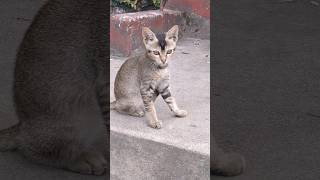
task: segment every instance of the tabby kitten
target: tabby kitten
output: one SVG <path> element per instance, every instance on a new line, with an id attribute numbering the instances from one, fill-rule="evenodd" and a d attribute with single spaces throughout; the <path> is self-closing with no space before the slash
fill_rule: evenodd
<path id="1" fill-rule="evenodd" d="M 14 79 L 14 98 L 16 110 L 19 120 L 19 124 L 0 132 L 0 151 L 17 150 L 27 158 L 35 162 L 84 174 L 101 175 L 105 173 L 108 165 L 107 157 L 108 145 L 106 118 L 108 117 L 109 103 L 107 71 L 108 67 L 107 62 L 109 49 L 106 45 L 108 44 L 108 25 L 104 23 L 108 17 L 108 10 L 109 2 L 105 0 L 49 0 L 39 11 L 28 30 L 20 46 L 16 59 Z"/>
<path id="2" fill-rule="evenodd" d="M 114 109 L 120 113 L 141 117 L 145 115 L 149 123 L 152 128 L 161 128 L 162 125 L 160 120 L 158 120 L 154 103 L 158 95 L 160 94 L 176 117 L 186 117 L 187 112 L 178 108 L 175 98 L 171 94 L 169 84 L 168 62 L 172 54 L 174 53 L 178 39 L 178 26 L 174 25 L 168 32 L 155 35 L 150 29 L 146 27 L 142 28 L 142 32 L 143 42 L 147 51 L 144 55 L 128 59 L 120 68 L 116 76 L 114 87 L 114 90 L 116 101 L 111 103 L 111 109 Z"/>

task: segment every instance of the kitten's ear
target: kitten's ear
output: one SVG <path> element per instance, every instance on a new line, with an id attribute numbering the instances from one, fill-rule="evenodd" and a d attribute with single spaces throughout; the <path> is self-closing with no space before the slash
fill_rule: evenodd
<path id="1" fill-rule="evenodd" d="M 145 27 L 143 27 L 142 30 L 142 34 L 144 45 L 146 46 L 151 43 L 152 43 L 156 40 L 156 36 L 155 35 L 149 28 Z"/>
<path id="2" fill-rule="evenodd" d="M 178 33 L 179 29 L 178 25 L 174 25 L 166 34 L 166 38 L 170 40 L 174 40 L 172 41 L 176 42 L 178 41 Z"/>

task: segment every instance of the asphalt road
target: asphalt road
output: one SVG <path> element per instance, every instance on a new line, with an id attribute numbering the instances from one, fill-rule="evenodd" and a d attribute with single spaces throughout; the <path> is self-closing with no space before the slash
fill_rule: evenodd
<path id="1" fill-rule="evenodd" d="M 214 133 L 222 146 L 229 151 L 233 150 L 243 153 L 247 160 L 247 170 L 243 175 L 229 179 L 237 180 L 320 180 L 320 80 L 320 7 L 307 1 L 292 1 L 268 0 L 256 1 L 243 0 L 241 1 L 215 1 L 213 45 L 213 54 L 214 60 L 212 68 L 214 89 L 213 113 L 215 129 Z M 220 180 L 230 178 L 212 177 L 212 179 Z"/>

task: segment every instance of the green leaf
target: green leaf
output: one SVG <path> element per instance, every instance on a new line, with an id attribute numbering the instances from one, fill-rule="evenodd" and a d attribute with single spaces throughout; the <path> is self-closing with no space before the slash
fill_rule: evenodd
<path id="1" fill-rule="evenodd" d="M 152 0 L 155 7 L 160 8 L 160 1 L 162 0 Z"/>

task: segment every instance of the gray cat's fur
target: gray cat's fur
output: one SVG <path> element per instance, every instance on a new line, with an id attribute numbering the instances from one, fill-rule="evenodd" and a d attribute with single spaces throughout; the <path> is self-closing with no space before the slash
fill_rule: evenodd
<path id="1" fill-rule="evenodd" d="M 243 156 L 237 153 L 226 153 L 220 148 L 218 146 L 216 142 L 214 137 L 210 137 L 212 138 L 212 142 L 210 150 L 211 169 L 211 173 L 216 175 L 231 176 L 235 176 L 240 174 L 244 172 L 246 165 L 245 160 Z"/>
<path id="2" fill-rule="evenodd" d="M 114 90 L 116 100 L 111 104 L 111 108 L 121 113 L 140 117 L 145 115 L 151 128 L 161 128 L 162 125 L 160 120 L 158 120 L 155 107 L 154 106 L 154 102 L 159 94 L 160 94 L 176 117 L 186 117 L 187 112 L 178 108 L 174 98 L 171 94 L 169 84 L 168 61 L 170 60 L 170 56 L 174 53 L 178 39 L 178 26 L 174 25 L 168 32 L 155 35 L 149 28 L 142 28 L 142 35 L 144 44 L 146 48 L 146 52 L 144 55 L 128 59 L 121 67 L 116 76 Z"/>
<path id="3" fill-rule="evenodd" d="M 27 158 L 35 162 L 85 174 L 101 175 L 105 173 L 108 163 L 108 131 L 106 119 L 108 115 L 109 105 L 107 62 L 109 49 L 107 46 L 108 42 L 108 27 L 107 23 L 109 2 L 104 0 L 49 0 L 38 13 L 28 30 L 19 49 L 16 60 L 14 83 L 14 98 L 16 110 L 19 120 L 19 124 L 0 132 L 0 151 L 17 150 Z"/>

